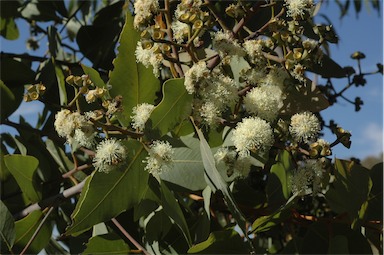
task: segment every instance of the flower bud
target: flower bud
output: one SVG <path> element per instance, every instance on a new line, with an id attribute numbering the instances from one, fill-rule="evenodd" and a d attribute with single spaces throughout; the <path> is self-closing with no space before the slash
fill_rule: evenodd
<path id="1" fill-rule="evenodd" d="M 140 35 L 142 39 L 150 39 L 151 37 L 151 35 L 147 29 L 143 31 L 142 31 Z"/>
<path id="2" fill-rule="evenodd" d="M 23 99 L 25 102 L 29 102 L 32 101 L 29 95 L 30 94 L 24 94 Z"/>
<path id="3" fill-rule="evenodd" d="M 45 93 L 46 89 L 46 87 L 42 84 L 41 83 L 36 85 L 36 89 L 40 95 L 43 95 Z"/>
<path id="4" fill-rule="evenodd" d="M 66 79 L 66 82 L 71 85 L 74 85 L 74 76 L 73 75 L 69 75 Z"/>
<path id="5" fill-rule="evenodd" d="M 31 93 L 29 93 L 29 96 L 31 100 L 37 100 L 39 98 L 39 94 L 35 91 Z"/>
<path id="6" fill-rule="evenodd" d="M 193 25 L 193 29 L 197 30 L 202 28 L 203 26 L 203 22 L 200 20 L 196 20 Z"/>
<path id="7" fill-rule="evenodd" d="M 155 30 L 153 33 L 152 39 L 153 38 L 155 40 L 159 40 L 163 38 L 164 34 L 163 32 L 159 30 Z"/>
<path id="8" fill-rule="evenodd" d="M 298 48 L 294 48 L 293 51 L 293 58 L 296 60 L 300 60 L 302 57 L 302 50 L 304 49 Z"/>
<path id="9" fill-rule="evenodd" d="M 28 92 L 32 92 L 36 91 L 36 87 L 33 85 L 28 85 L 26 89 L 27 89 Z"/>
<path id="10" fill-rule="evenodd" d="M 192 23 L 199 19 L 199 18 L 196 14 L 192 14 L 189 18 L 188 20 L 191 24 Z"/>
<path id="11" fill-rule="evenodd" d="M 189 13 L 185 13 L 183 14 L 179 17 L 179 21 L 186 23 L 189 21 L 190 15 Z"/>
<path id="12" fill-rule="evenodd" d="M 352 59 L 354 59 L 358 60 L 363 59 L 365 58 L 365 54 L 361 52 L 357 51 L 358 52 L 354 52 L 351 56 Z"/>
<path id="13" fill-rule="evenodd" d="M 83 79 L 81 77 L 77 76 L 75 76 L 73 80 L 75 85 L 80 86 L 78 87 L 82 86 L 83 83 Z"/>

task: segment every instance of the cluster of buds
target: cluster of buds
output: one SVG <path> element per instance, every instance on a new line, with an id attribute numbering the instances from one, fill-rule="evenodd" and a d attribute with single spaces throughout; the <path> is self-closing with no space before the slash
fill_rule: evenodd
<path id="1" fill-rule="evenodd" d="M 344 145 L 346 148 L 350 148 L 351 144 L 351 142 L 350 137 L 352 136 L 350 132 L 343 129 L 344 128 L 338 127 L 333 130 L 333 131 L 336 135 L 337 139 L 337 141 Z"/>
<path id="2" fill-rule="evenodd" d="M 310 145 L 310 151 L 309 153 L 311 158 L 316 158 L 330 156 L 332 153 L 331 149 L 330 144 L 323 140 L 324 139 L 320 139 Z"/>
<path id="3" fill-rule="evenodd" d="M 84 75 L 80 76 L 69 75 L 66 79 L 66 82 L 76 88 L 80 88 L 80 92 L 84 94 L 85 94 L 88 92 L 89 86 L 93 86 L 93 82 L 90 80 L 88 75 Z"/>
<path id="4" fill-rule="evenodd" d="M 320 48 L 320 42 L 310 39 L 302 40 L 303 36 L 304 30 L 303 26 L 296 20 L 290 20 L 288 21 L 280 19 L 276 19 L 275 21 L 271 22 L 269 28 L 272 33 L 271 37 L 274 41 L 276 45 L 290 49 L 292 49 L 285 55 L 285 68 L 290 71 L 291 75 L 295 78 L 300 81 L 304 81 L 303 76 L 306 66 L 310 66 L 314 63 L 317 63 L 321 61 L 323 54 L 322 50 Z"/>
<path id="5" fill-rule="evenodd" d="M 26 94 L 25 93 L 23 98 L 25 102 L 29 102 L 32 101 L 37 100 L 45 93 L 46 89 L 46 87 L 41 83 L 33 85 L 28 85 L 26 89 L 27 89 L 27 93 Z"/>

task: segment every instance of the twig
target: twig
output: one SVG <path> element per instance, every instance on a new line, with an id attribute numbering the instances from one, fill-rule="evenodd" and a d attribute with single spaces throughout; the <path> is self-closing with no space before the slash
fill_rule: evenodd
<path id="1" fill-rule="evenodd" d="M 61 34 L 64 30 L 66 26 L 67 26 L 71 19 L 75 17 L 77 14 L 82 8 L 86 2 L 84 1 L 83 3 L 82 1 L 74 13 L 68 18 L 63 26 L 60 30 L 59 33 Z"/>
<path id="2" fill-rule="evenodd" d="M 136 248 L 140 250 L 146 255 L 150 255 L 150 253 L 149 253 L 127 232 L 115 218 L 112 218 L 112 221 L 115 225 L 124 235 L 124 236 L 128 238 L 131 243 L 135 245 Z"/>
<path id="3" fill-rule="evenodd" d="M 81 192 L 83 187 L 84 187 L 85 181 L 89 178 L 85 178 L 83 181 L 76 185 L 70 188 L 65 190 L 61 193 L 54 196 L 33 204 L 24 209 L 20 212 L 14 215 L 14 219 L 19 219 L 24 217 L 30 214 L 31 212 L 39 210 L 59 204 L 64 200 L 76 194 Z"/>
<path id="4" fill-rule="evenodd" d="M 168 36 L 171 42 L 173 39 L 173 37 L 171 29 L 171 23 L 172 19 L 170 13 L 169 0 L 165 0 L 164 4 L 165 6 L 166 14 L 165 12 L 165 17 L 167 25 L 166 31 Z M 179 77 L 184 77 L 184 73 L 181 67 L 181 65 L 176 63 L 176 65 L 175 65 L 172 63 L 170 63 L 170 65 L 175 67 L 176 70 L 179 75 Z M 174 44 L 171 45 L 172 53 L 172 57 L 176 59 L 179 59 L 178 52 Z"/>
<path id="5" fill-rule="evenodd" d="M 75 173 L 79 171 L 85 170 L 86 169 L 92 166 L 92 164 L 85 164 L 77 167 L 75 167 L 66 173 L 62 175 L 62 178 L 69 178 L 69 176 L 71 176 Z"/>
<path id="6" fill-rule="evenodd" d="M 18 54 L 2 52 L 0 53 L 1 59 L 6 58 L 18 58 L 25 59 L 33 61 L 43 62 L 50 59 L 50 58 L 45 57 L 35 56 L 27 54 Z M 70 62 L 59 60 L 55 60 L 55 62 L 59 64 L 69 66 L 67 67 L 75 66 L 79 66 L 80 64 L 80 62 Z"/>
<path id="7" fill-rule="evenodd" d="M 53 211 L 54 207 L 50 207 L 50 208 L 47 213 L 42 220 L 37 228 L 28 242 L 24 248 L 21 252 L 20 255 L 26 254 L 25 253 L 32 243 L 33 241 L 36 237 L 40 231 L 43 225 L 46 221 L 49 216 Z"/>

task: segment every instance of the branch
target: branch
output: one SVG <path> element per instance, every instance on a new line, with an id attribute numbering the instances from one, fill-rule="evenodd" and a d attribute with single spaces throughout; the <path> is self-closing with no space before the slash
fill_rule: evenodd
<path id="1" fill-rule="evenodd" d="M 34 211 L 41 210 L 48 207 L 54 207 L 61 203 L 66 199 L 81 192 L 83 187 L 85 183 L 88 178 L 85 178 L 83 181 L 76 185 L 63 191 L 63 192 L 56 195 L 48 198 L 39 202 L 33 204 L 29 206 L 20 212 L 14 215 L 15 220 L 16 219 L 20 219 L 28 215 L 32 212 Z"/>
<path id="2" fill-rule="evenodd" d="M 236 37 L 239 32 L 257 12 L 261 6 L 263 2 L 261 1 L 257 1 L 248 11 L 242 19 L 233 27 L 231 37 L 234 38 Z M 220 57 L 218 54 L 217 56 L 210 60 L 207 64 L 207 68 L 211 70 L 215 68 L 220 62 Z"/>
<path id="3" fill-rule="evenodd" d="M 116 226 L 124 235 L 126 237 L 134 244 L 136 248 L 140 250 L 146 255 L 150 255 L 150 253 L 149 253 L 127 232 L 115 218 L 112 218 L 112 221 Z"/>
<path id="4" fill-rule="evenodd" d="M 86 169 L 92 166 L 92 164 L 85 164 L 77 167 L 75 167 L 66 173 L 62 175 L 62 178 L 68 178 L 74 174 L 75 173 L 79 171 L 81 171 Z"/>
<path id="5" fill-rule="evenodd" d="M 18 54 L 12 53 L 2 52 L 0 53 L 1 59 L 6 58 L 17 58 L 30 60 L 32 61 L 43 62 L 47 60 L 51 59 L 51 58 L 36 56 L 31 55 L 27 54 Z M 80 62 L 69 62 L 55 59 L 55 62 L 61 64 L 61 65 L 65 65 L 69 67 L 74 66 L 80 66 Z"/>
<path id="6" fill-rule="evenodd" d="M 26 254 L 25 253 L 32 243 L 34 239 L 35 239 L 37 235 L 40 231 L 43 225 L 46 221 L 49 216 L 53 211 L 54 208 L 55 207 L 51 206 L 47 213 L 42 220 L 37 228 L 28 242 L 24 248 L 21 252 L 20 255 Z"/>

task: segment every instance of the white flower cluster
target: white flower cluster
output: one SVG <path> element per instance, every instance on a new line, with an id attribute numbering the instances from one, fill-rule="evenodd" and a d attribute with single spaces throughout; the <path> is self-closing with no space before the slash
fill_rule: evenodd
<path id="1" fill-rule="evenodd" d="M 263 52 L 262 50 L 265 44 L 265 41 L 260 39 L 256 39 L 258 40 L 248 40 L 243 43 L 243 46 L 246 53 L 249 58 L 249 61 L 253 64 L 258 65 L 260 66 L 266 62 L 264 56 L 263 57 Z"/>
<path id="2" fill-rule="evenodd" d="M 323 174 L 322 162 L 319 160 L 307 160 L 297 169 L 292 177 L 291 182 L 291 186 L 293 194 L 296 194 L 300 196 L 306 195 L 311 193 L 316 194 L 321 190 L 321 182 Z"/>
<path id="3" fill-rule="evenodd" d="M 146 67 L 152 66 L 153 68 L 153 74 L 157 77 L 161 76 L 160 75 L 161 64 L 163 61 L 163 57 L 159 49 L 159 45 L 155 43 L 154 45 L 143 48 L 142 42 L 138 41 L 135 53 L 136 58 L 136 62 L 141 63 Z"/>
<path id="4" fill-rule="evenodd" d="M 317 136 L 320 131 L 320 123 L 318 119 L 313 113 L 309 112 L 304 112 L 302 113 L 298 113 L 292 116 L 291 119 L 291 123 L 289 129 L 290 132 L 294 140 L 298 142 L 309 142 L 317 137 Z"/>
<path id="5" fill-rule="evenodd" d="M 145 168 L 148 172 L 156 176 L 160 174 L 163 171 L 165 171 L 171 167 L 172 167 L 174 150 L 168 141 L 154 141 L 150 147 L 149 154 L 149 155 L 144 162 L 147 164 Z"/>
<path id="6" fill-rule="evenodd" d="M 250 150 L 258 153 L 263 153 L 268 152 L 270 148 L 274 142 L 274 138 L 272 129 L 269 123 L 262 119 L 258 117 L 251 117 L 247 118 L 243 118 L 242 122 L 238 123 L 233 133 L 232 140 L 238 152 L 241 157 L 246 157 L 250 155 Z"/>
<path id="7" fill-rule="evenodd" d="M 119 102 L 115 100 L 110 100 L 112 101 L 108 101 L 107 106 L 107 110 L 106 114 L 107 116 L 111 116 L 112 115 L 122 109 L 119 106 Z"/>
<path id="8" fill-rule="evenodd" d="M 303 18 L 305 14 L 310 13 L 314 6 L 313 0 L 285 0 L 286 3 L 285 4 L 287 8 L 287 16 L 291 17 L 295 19 Z"/>
<path id="9" fill-rule="evenodd" d="M 237 155 L 236 151 L 232 150 L 227 147 L 223 147 L 218 149 L 218 150 L 214 155 L 215 161 L 216 159 L 216 164 L 224 163 L 226 167 L 228 177 L 247 177 L 249 173 L 251 168 L 251 164 L 250 157 L 237 157 Z"/>
<path id="10" fill-rule="evenodd" d="M 133 115 L 131 116 L 132 122 L 132 127 L 140 131 L 143 131 L 145 127 L 145 125 L 148 120 L 149 119 L 152 112 L 155 107 L 156 106 L 147 103 L 143 103 L 134 107 L 133 110 L 132 109 Z"/>
<path id="11" fill-rule="evenodd" d="M 126 157 L 126 150 L 124 146 L 117 140 L 113 139 L 106 139 L 99 143 L 97 147 L 95 156 L 93 160 L 93 165 L 97 171 L 102 172 L 108 173 L 117 168 L 122 164 Z"/>
<path id="12" fill-rule="evenodd" d="M 159 4 L 158 0 L 135 0 L 134 5 L 134 14 L 135 12 L 134 21 L 134 27 L 137 29 L 141 26 L 145 24 L 153 15 L 155 12 L 156 14 L 159 9 Z"/>
<path id="13" fill-rule="evenodd" d="M 280 87 L 274 85 L 270 86 L 263 85 L 263 86 L 253 88 L 252 90 L 247 93 L 244 99 L 245 108 L 249 112 L 256 115 L 261 118 L 271 122 L 275 120 L 278 114 L 280 109 L 283 105 L 283 93 Z"/>
<path id="14" fill-rule="evenodd" d="M 190 26 L 187 24 L 176 20 L 172 22 L 172 28 L 171 26 L 173 33 L 173 39 L 176 40 L 177 43 L 182 43 L 186 37 L 187 37 L 190 32 Z"/>
<path id="15" fill-rule="evenodd" d="M 264 78 L 265 80 L 265 78 L 267 74 L 265 69 L 251 68 L 253 67 L 248 67 L 246 68 L 245 68 L 240 71 L 240 75 L 242 82 L 246 82 L 245 84 L 251 85 L 255 85 L 261 83 Z"/>
<path id="16" fill-rule="evenodd" d="M 196 90 L 196 88 L 200 82 L 209 76 L 209 72 L 210 72 L 206 65 L 207 64 L 203 61 L 198 61 L 200 62 L 195 63 L 192 67 L 185 72 L 185 77 L 184 84 L 188 93 L 193 94 Z"/>
<path id="17" fill-rule="evenodd" d="M 274 67 L 270 69 L 268 73 L 265 77 L 264 79 L 260 80 L 260 84 L 263 85 L 272 85 L 279 86 L 284 92 L 285 84 L 285 80 L 289 78 L 289 75 L 284 69 L 280 68 Z"/>
<path id="18" fill-rule="evenodd" d="M 213 48 L 219 52 L 222 58 L 223 57 L 227 55 L 234 56 L 234 55 L 239 56 L 244 56 L 245 54 L 243 47 L 233 38 L 232 37 L 229 31 L 223 32 L 224 31 L 219 31 L 215 33 L 214 32 L 213 41 Z"/>
<path id="19" fill-rule="evenodd" d="M 178 4 L 178 5 L 175 12 L 175 16 L 178 20 L 179 19 L 183 16 L 181 15 L 185 15 L 189 13 L 198 14 L 201 12 L 200 8 L 202 4 L 202 0 L 182 0 L 180 4 Z"/>
<path id="20" fill-rule="evenodd" d="M 87 121 L 86 117 L 78 112 L 72 112 L 67 109 L 63 109 L 56 114 L 55 119 L 54 126 L 59 136 L 66 138 L 68 144 L 74 144 L 75 142 L 82 146 L 89 148 L 93 147 L 95 140 L 96 133 L 92 125 Z"/>
<path id="21" fill-rule="evenodd" d="M 238 94 L 237 96 L 238 89 L 235 81 L 231 78 L 222 74 L 218 74 L 216 75 L 211 75 L 200 84 L 201 86 L 197 93 L 201 99 L 203 103 L 200 112 L 202 117 L 204 121 L 210 125 L 215 126 L 220 117 L 222 112 L 228 107 L 233 106 L 238 100 Z"/>
<path id="22" fill-rule="evenodd" d="M 291 72 L 291 75 L 296 79 L 302 82 L 305 81 L 304 74 L 306 68 L 304 66 L 300 64 L 296 64 Z"/>

